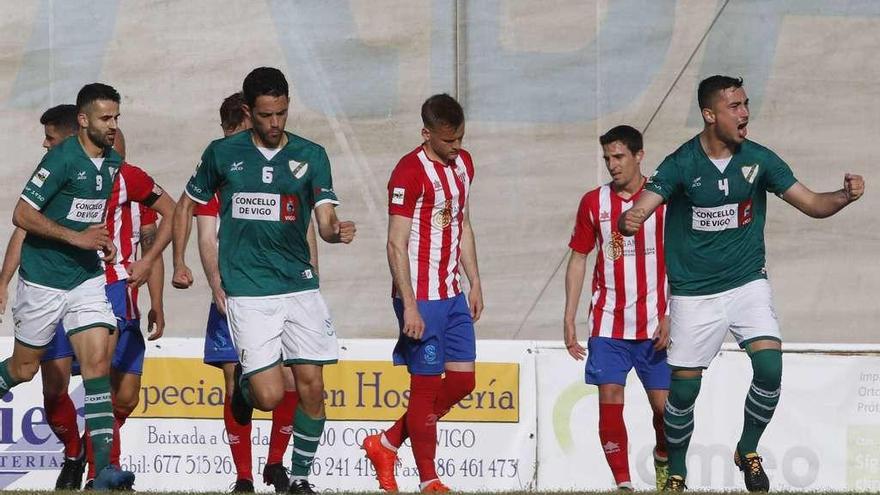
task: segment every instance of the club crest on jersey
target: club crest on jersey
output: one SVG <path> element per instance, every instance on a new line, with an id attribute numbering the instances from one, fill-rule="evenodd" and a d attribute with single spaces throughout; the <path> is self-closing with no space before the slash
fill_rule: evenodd
<path id="1" fill-rule="evenodd" d="M 624 255 L 624 237 L 618 232 L 612 232 L 611 237 L 605 246 L 604 253 L 606 258 L 611 261 L 615 261 Z"/>
<path id="2" fill-rule="evenodd" d="M 432 223 L 436 228 L 444 229 L 450 225 L 452 220 L 452 206 L 450 200 L 446 200 L 443 208 L 433 214 Z"/>
<path id="3" fill-rule="evenodd" d="M 741 167 L 741 171 L 745 179 L 749 184 L 753 183 L 758 173 L 759 168 L 759 164 L 754 164 L 750 165 L 746 165 Z"/>
<path id="4" fill-rule="evenodd" d="M 296 179 L 302 178 L 306 173 L 308 169 L 308 162 L 299 162 L 295 160 L 290 160 L 288 163 L 291 172 Z"/>

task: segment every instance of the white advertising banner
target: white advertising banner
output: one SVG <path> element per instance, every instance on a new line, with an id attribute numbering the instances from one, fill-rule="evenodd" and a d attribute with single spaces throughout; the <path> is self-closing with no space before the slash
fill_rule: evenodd
<path id="1" fill-rule="evenodd" d="M 758 447 L 773 490 L 833 490 L 866 491 L 880 489 L 880 357 L 864 355 L 833 355 L 818 353 L 785 353 L 781 402 Z M 543 490 L 606 490 L 613 487 L 613 480 L 598 439 L 598 397 L 596 387 L 584 385 L 584 364 L 573 360 L 562 347 L 557 345 L 539 346 L 536 353 L 538 378 L 538 489 Z M 695 425 L 688 456 L 688 488 L 696 490 L 740 490 L 744 488 L 741 475 L 733 463 L 733 450 L 742 430 L 744 401 L 752 373 L 749 358 L 741 351 L 727 351 L 720 354 L 705 373 L 696 407 Z M 654 485 L 654 472 L 651 452 L 655 444 L 650 410 L 644 391 L 635 373 L 631 373 L 627 383 L 624 414 L 628 432 L 631 475 L 636 489 L 651 489 Z"/>
<path id="2" fill-rule="evenodd" d="M 149 346 L 138 408 L 122 429 L 122 467 L 137 472 L 137 491 L 161 490 L 226 491 L 235 480 L 235 469 L 227 443 L 222 417 L 223 387 L 221 371 L 202 363 L 203 340 L 166 338 Z M 480 341 L 478 351 L 477 389 L 438 424 L 437 469 L 442 479 L 459 490 L 493 490 L 516 491 L 534 488 L 537 443 L 534 358 L 528 342 Z M 325 368 L 327 421 L 310 479 L 318 489 L 377 491 L 376 475 L 359 446 L 364 437 L 388 427 L 406 409 L 409 382 L 405 369 L 389 364 L 393 340 L 342 340 L 339 364 Z M 61 445 L 45 423 L 39 374 L 33 382 L 16 387 L 0 404 L 0 489 L 52 489 L 61 463 Z M 271 422 L 267 413 L 256 414 L 252 429 L 254 478 L 257 491 L 269 491 L 260 478 L 268 448 Z M 419 479 L 408 443 L 401 450 L 397 478 L 402 491 L 416 491 Z M 80 409 L 82 402 L 81 380 L 72 379 L 71 396 Z M 0 348 L 12 349 L 12 338 L 2 338 Z M 283 463 L 290 465 L 289 448 Z"/>

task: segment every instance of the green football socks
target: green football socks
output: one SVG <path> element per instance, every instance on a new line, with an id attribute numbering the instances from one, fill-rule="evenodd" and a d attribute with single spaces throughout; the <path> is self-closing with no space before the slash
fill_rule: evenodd
<path id="1" fill-rule="evenodd" d="M 764 349 L 755 352 L 750 356 L 753 370 L 753 378 L 744 404 L 744 424 L 741 438 L 737 446 L 737 450 L 741 455 L 756 452 L 760 438 L 773 416 L 780 397 L 782 369 L 782 352 L 778 349 Z"/>
<path id="2" fill-rule="evenodd" d="M 664 422 L 669 463 L 669 476 L 677 475 L 686 478 L 687 471 L 686 462 L 687 450 L 694 427 L 694 412 L 695 402 L 701 386 L 701 377 L 684 378 L 672 376 L 669 393 L 664 412 Z"/>
<path id="3" fill-rule="evenodd" d="M 84 407 L 86 428 L 90 437 L 93 450 L 95 472 L 98 473 L 109 464 L 110 452 L 113 440 L 114 418 L 112 407 L 109 376 L 82 380 L 85 390 Z"/>
<path id="4" fill-rule="evenodd" d="M 290 472 L 292 480 L 306 479 L 310 472 L 313 461 L 319 445 L 320 438 L 323 432 L 326 418 L 312 418 L 305 413 L 301 407 L 298 407 L 294 418 L 293 433 L 294 441 L 291 467 Z"/>

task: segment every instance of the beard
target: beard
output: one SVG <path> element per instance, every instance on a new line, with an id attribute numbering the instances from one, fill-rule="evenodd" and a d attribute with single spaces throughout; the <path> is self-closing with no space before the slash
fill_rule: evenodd
<path id="1" fill-rule="evenodd" d="M 115 133 L 111 136 L 109 133 L 105 133 L 89 128 L 87 131 L 87 136 L 92 143 L 98 147 L 103 148 L 109 148 L 113 146 L 115 138 Z"/>

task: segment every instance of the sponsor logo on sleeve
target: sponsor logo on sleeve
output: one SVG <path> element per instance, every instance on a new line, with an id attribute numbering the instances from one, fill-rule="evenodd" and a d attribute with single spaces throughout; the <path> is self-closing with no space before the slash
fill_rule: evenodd
<path id="1" fill-rule="evenodd" d="M 299 162 L 295 160 L 290 160 L 288 163 L 290 171 L 296 179 L 301 179 L 306 173 L 308 169 L 308 162 Z"/>
<path id="2" fill-rule="evenodd" d="M 50 176 L 50 172 L 46 169 L 41 167 L 34 175 L 31 179 L 31 182 L 38 187 L 42 187 L 46 179 Z"/>
<path id="3" fill-rule="evenodd" d="M 391 203 L 397 205 L 403 205 L 405 197 L 405 188 L 395 187 L 392 192 Z"/>
<path id="4" fill-rule="evenodd" d="M 66 218 L 73 221 L 84 223 L 101 223 L 103 220 L 103 216 L 106 200 L 100 199 L 88 199 L 74 198 L 71 204 L 68 214 Z"/>
<path id="5" fill-rule="evenodd" d="M 715 207 L 693 207 L 692 226 L 692 230 L 705 231 L 721 231 L 743 227 L 751 223 L 753 214 L 752 204 L 751 199 L 745 202 L 728 204 Z"/>
<path id="6" fill-rule="evenodd" d="M 311 269 L 306 269 L 301 272 L 301 278 L 305 280 L 311 280 L 309 279 L 315 278 Z"/>
<path id="7" fill-rule="evenodd" d="M 232 195 L 231 201 L 232 217 L 233 219 L 268 221 L 279 221 L 281 217 L 281 199 L 278 194 L 264 193 L 252 193 L 240 192 Z"/>

